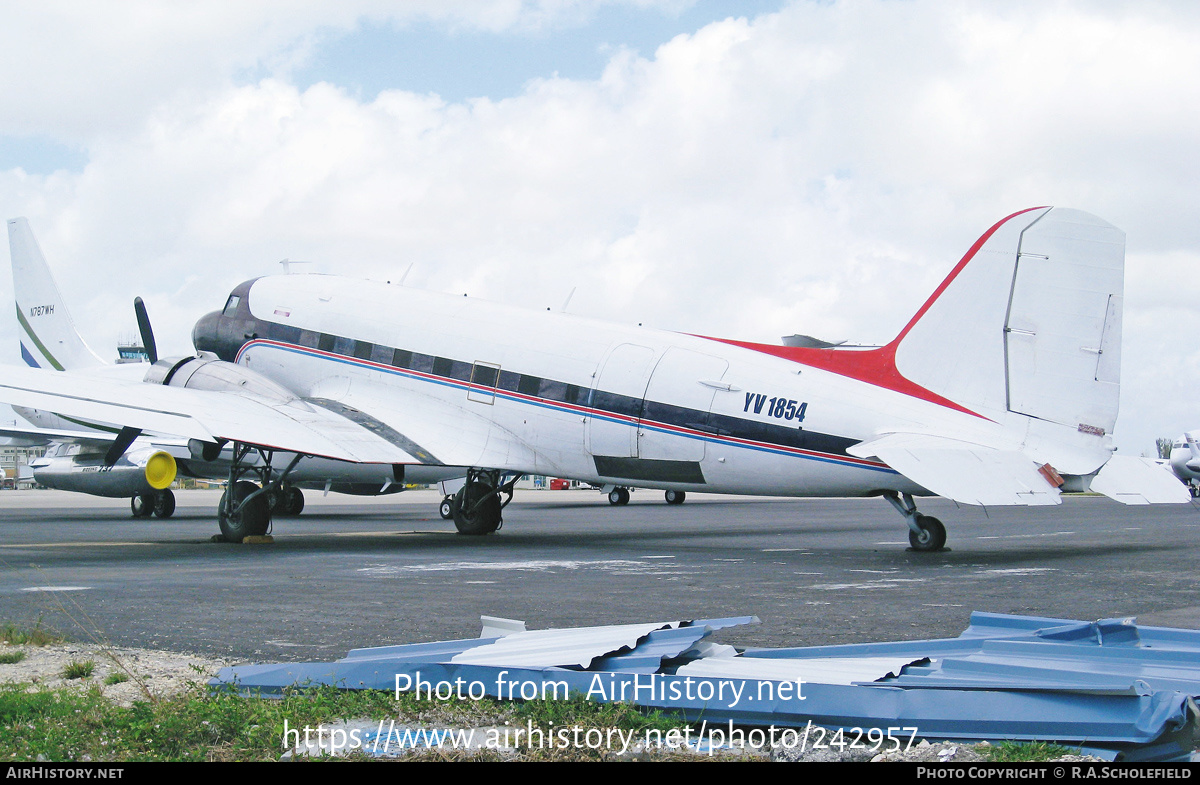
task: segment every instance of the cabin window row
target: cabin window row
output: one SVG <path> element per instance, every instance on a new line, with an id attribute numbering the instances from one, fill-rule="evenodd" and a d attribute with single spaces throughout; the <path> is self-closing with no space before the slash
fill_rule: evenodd
<path id="1" fill-rule="evenodd" d="M 334 335 L 301 329 L 286 325 L 272 325 L 272 339 L 347 357 L 352 357 L 394 367 L 472 383 L 558 402 L 586 404 L 589 390 L 579 386 L 540 377 L 503 370 L 488 365 L 476 364 L 399 349 Z"/>

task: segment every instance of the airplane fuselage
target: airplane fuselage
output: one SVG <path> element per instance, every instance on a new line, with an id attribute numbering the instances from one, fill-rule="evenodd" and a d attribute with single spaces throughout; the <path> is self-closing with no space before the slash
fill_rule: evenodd
<path id="1" fill-rule="evenodd" d="M 309 400 L 343 402 L 384 426 L 381 430 L 410 450 L 421 451 L 421 427 L 455 428 L 455 421 L 472 423 L 450 451 L 425 451 L 429 463 L 457 466 L 516 466 L 523 473 L 556 475 L 590 482 L 693 491 L 799 496 L 871 495 L 886 490 L 924 494 L 921 488 L 878 461 L 849 456 L 845 448 L 881 432 L 950 426 L 966 433 L 999 427 L 984 417 L 766 353 L 712 339 L 549 312 L 528 311 L 479 300 L 333 276 L 295 275 L 256 279 L 236 287 L 225 309 L 202 318 L 193 334 L 196 348 L 247 366 Z M 495 432 L 504 455 L 494 455 L 485 434 Z M 406 391 L 404 412 L 391 403 L 399 389 Z"/>

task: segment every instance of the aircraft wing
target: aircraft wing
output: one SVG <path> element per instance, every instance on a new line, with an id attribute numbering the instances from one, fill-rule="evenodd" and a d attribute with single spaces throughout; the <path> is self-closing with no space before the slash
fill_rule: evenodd
<path id="1" fill-rule="evenodd" d="M 8 439 L 10 444 L 22 446 L 45 446 L 52 442 L 73 443 L 96 448 L 106 448 L 112 444 L 116 434 L 101 434 L 94 432 L 74 431 L 62 429 L 47 429 L 34 427 L 4 426 L 0 429 L 0 436 Z"/>
<path id="2" fill-rule="evenodd" d="M 489 407 L 452 404 L 443 399 L 414 392 L 357 382 L 348 390 L 339 390 L 328 399 L 312 397 L 306 400 L 360 421 L 374 423 L 373 429 L 391 434 L 391 439 L 404 446 L 425 464 L 455 466 L 482 466 L 528 473 L 539 467 L 547 471 L 555 465 L 554 456 L 543 452 L 538 453 L 519 435 L 499 427 L 483 414 Z"/>
<path id="3" fill-rule="evenodd" d="M 91 420 L 209 442 L 226 440 L 340 460 L 363 463 L 425 463 L 402 444 L 388 438 L 390 433 L 373 428 L 371 421 L 356 420 L 325 407 L 296 400 L 284 402 L 240 391 L 218 391 L 180 388 L 109 379 L 87 378 L 37 369 L 6 366 L 0 372 L 0 400 L 11 405 L 40 409 Z"/>
<path id="4" fill-rule="evenodd" d="M 847 449 L 848 454 L 864 458 L 876 457 L 906 477 L 936 494 L 963 503 L 978 505 L 1049 505 L 1060 503 L 1060 492 L 1039 471 L 1037 464 L 1018 450 L 1006 450 L 930 434 L 890 433 L 877 438 L 862 442 Z"/>

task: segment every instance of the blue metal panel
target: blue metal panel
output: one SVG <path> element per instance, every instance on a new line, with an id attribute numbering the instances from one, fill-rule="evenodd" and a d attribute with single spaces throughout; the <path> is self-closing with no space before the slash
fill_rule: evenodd
<path id="1" fill-rule="evenodd" d="M 475 683 L 476 690 L 501 699 L 577 695 L 598 701 L 624 701 L 673 712 L 704 726 L 726 723 L 803 728 L 809 723 L 834 728 L 918 728 L 922 737 L 970 740 L 1042 740 L 1089 746 L 1111 756 L 1150 760 L 1183 759 L 1189 752 L 1196 719 L 1192 697 L 1200 695 L 1200 633 L 1166 628 L 1139 628 L 1128 618 L 1092 622 L 975 613 L 968 629 L 957 639 L 785 649 L 753 649 L 736 659 L 743 668 L 757 660 L 804 660 L 812 658 L 890 656 L 928 662 L 907 666 L 899 676 L 856 685 L 800 684 L 763 679 L 687 676 L 673 672 L 675 663 L 713 630 L 747 619 L 708 620 L 648 634 L 631 650 L 593 659 L 590 668 L 507 668 L 450 662 L 454 655 L 497 639 L 476 639 L 356 650 L 339 662 L 290 665 L 257 665 L 223 669 L 213 684 L 269 695 L 307 684 L 332 684 L 351 689 L 392 689 L 402 686 L 433 691 L 438 684 Z M 721 658 L 705 659 L 705 664 L 720 665 Z"/>

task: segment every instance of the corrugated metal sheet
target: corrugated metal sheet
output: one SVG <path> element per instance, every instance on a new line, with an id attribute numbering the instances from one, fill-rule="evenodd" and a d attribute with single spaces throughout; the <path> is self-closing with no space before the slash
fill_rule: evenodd
<path id="1" fill-rule="evenodd" d="M 213 683 L 268 694 L 296 685 L 322 683 L 351 688 L 394 689 L 399 678 L 406 684 L 476 682 L 494 698 L 530 697 L 551 685 L 597 701 L 625 701 L 675 712 L 695 722 L 803 727 L 808 723 L 841 729 L 915 727 L 921 736 L 939 739 L 1059 741 L 1108 755 L 1150 760 L 1187 759 L 1196 727 L 1195 696 L 1200 696 L 1200 632 L 1162 628 L 1138 628 L 1131 618 L 1088 621 L 973 614 L 970 627 L 957 639 L 784 649 L 753 649 L 735 657 L 706 638 L 716 629 L 757 620 L 750 617 L 521 633 L 501 637 L 355 650 L 337 663 L 242 666 L 224 669 Z M 513 684 L 529 685 L 530 695 L 513 694 Z"/>

